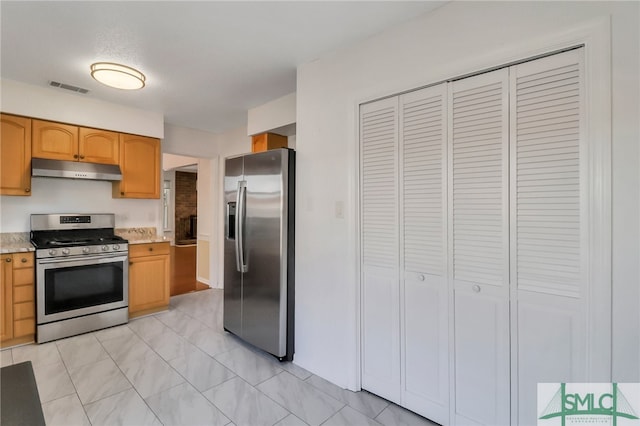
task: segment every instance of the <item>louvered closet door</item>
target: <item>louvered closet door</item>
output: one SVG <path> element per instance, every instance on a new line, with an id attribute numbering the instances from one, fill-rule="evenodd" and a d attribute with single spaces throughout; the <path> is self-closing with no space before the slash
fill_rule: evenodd
<path id="1" fill-rule="evenodd" d="M 362 345 L 362 387 L 395 402 L 400 402 L 400 332 L 399 305 L 398 188 L 398 97 L 361 106 L 360 115 L 361 163 L 361 182 L 362 290 Z"/>
<path id="2" fill-rule="evenodd" d="M 402 405 L 441 424 L 448 423 L 449 416 L 448 331 L 448 299 L 446 257 L 446 142 L 446 102 L 447 98 L 446 83 L 436 86 L 400 96 L 400 177 L 401 211 L 400 218 L 401 272 L 402 363 Z"/>
<path id="3" fill-rule="evenodd" d="M 454 350 L 453 355 L 455 395 L 453 403 L 453 423 L 458 424 L 475 424 L 502 425 L 509 423 L 509 298 L 508 143 L 508 83 L 508 68 L 453 82 L 450 86 L 449 100 L 450 134 L 449 153 L 449 246 L 450 276 L 453 282 L 454 336 Z"/>
<path id="4" fill-rule="evenodd" d="M 511 170 L 512 242 L 511 247 L 512 319 L 518 333 L 514 338 L 514 385 L 514 400 L 518 400 L 515 424 L 536 424 L 536 391 L 538 382 L 587 382 L 587 341 L 586 336 L 588 280 L 585 259 L 587 243 L 586 234 L 586 181 L 583 136 L 583 48 L 515 66 L 511 76 L 511 101 L 514 106 L 511 121 Z"/>

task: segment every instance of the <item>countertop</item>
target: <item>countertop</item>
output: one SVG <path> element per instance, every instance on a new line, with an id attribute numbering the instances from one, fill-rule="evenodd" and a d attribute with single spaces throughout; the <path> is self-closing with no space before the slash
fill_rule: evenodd
<path id="1" fill-rule="evenodd" d="M 0 254 L 7 254 L 25 252 L 34 252 L 35 248 L 30 242 L 30 237 L 28 232 L 23 233 L 0 233 Z M 165 242 L 169 242 L 165 237 L 157 235 L 155 228 L 116 228 L 114 233 L 128 240 L 130 244 L 139 244 Z"/>
<path id="2" fill-rule="evenodd" d="M 0 254 L 7 254 L 25 252 L 33 252 L 36 250 L 30 242 L 16 243 L 6 243 L 2 242 L 0 245 Z"/>
<path id="3" fill-rule="evenodd" d="M 157 236 L 156 228 L 152 227 L 140 227 L 138 228 L 115 228 L 115 234 L 119 236 L 128 240 L 130 244 L 143 244 L 147 243 L 170 242 L 162 236 Z"/>
<path id="4" fill-rule="evenodd" d="M 29 233 L 2 233 L 0 236 L 0 254 L 5 254 L 25 252 L 32 252 L 36 250 L 30 242 Z"/>
<path id="5" fill-rule="evenodd" d="M 162 237 L 155 237 L 157 238 L 144 239 L 128 240 L 130 245 L 143 244 L 152 243 L 156 243 L 165 242 L 169 243 L 170 241 L 165 239 Z"/>

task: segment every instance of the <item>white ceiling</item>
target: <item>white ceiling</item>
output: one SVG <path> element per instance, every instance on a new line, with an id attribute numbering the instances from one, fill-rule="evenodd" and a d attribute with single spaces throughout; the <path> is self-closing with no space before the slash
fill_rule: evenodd
<path id="1" fill-rule="evenodd" d="M 1 22 L 1 77 L 46 87 L 50 80 L 90 89 L 88 96 L 127 106 L 162 112 L 169 124 L 219 133 L 246 124 L 247 110 L 296 90 L 296 67 L 331 52 L 380 32 L 387 28 L 439 7 L 443 2 L 416 1 L 356 2 L 282 2 L 144 1 L 140 2 L 52 1 L 39 2 L 2 0 L 0 4 Z M 147 75 L 147 85 L 143 90 L 130 92 L 104 87 L 89 76 L 89 65 L 97 61 L 120 62 L 137 68 Z"/>

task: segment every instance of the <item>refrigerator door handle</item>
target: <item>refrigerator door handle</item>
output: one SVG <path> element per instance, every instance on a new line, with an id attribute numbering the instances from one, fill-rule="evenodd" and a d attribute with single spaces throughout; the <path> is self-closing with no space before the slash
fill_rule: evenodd
<path id="1" fill-rule="evenodd" d="M 245 263 L 244 255 L 245 251 L 244 231 L 245 227 L 246 211 L 246 181 L 239 181 L 238 186 L 237 197 L 236 202 L 237 208 L 235 220 L 236 232 L 236 262 L 237 272 L 248 272 L 248 267 Z"/>

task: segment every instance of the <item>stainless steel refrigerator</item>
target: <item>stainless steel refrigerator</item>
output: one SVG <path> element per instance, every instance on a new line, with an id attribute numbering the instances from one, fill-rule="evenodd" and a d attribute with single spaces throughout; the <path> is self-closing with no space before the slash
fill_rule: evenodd
<path id="1" fill-rule="evenodd" d="M 228 158 L 225 164 L 224 193 L 225 236 L 224 241 L 224 328 L 249 343 L 283 360 L 293 360 L 294 290 L 294 216 L 295 194 L 295 151 L 287 149 L 276 149 L 263 152 Z"/>

